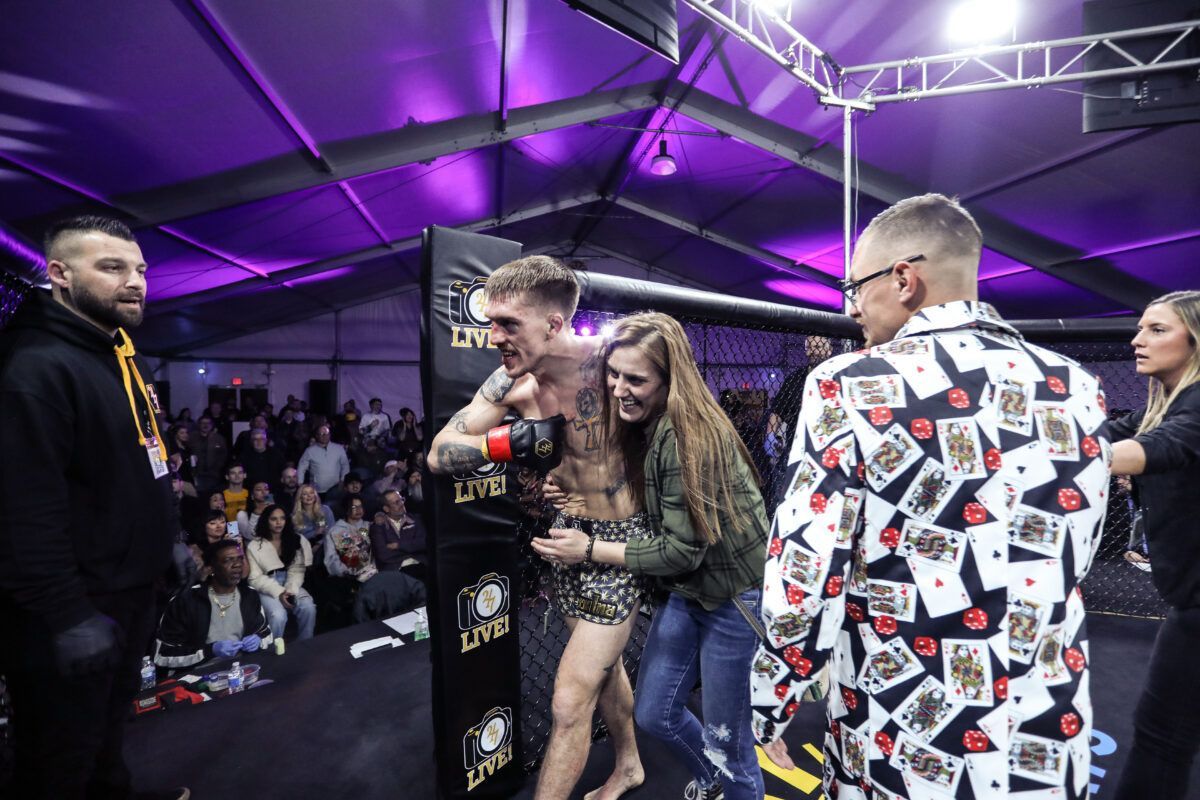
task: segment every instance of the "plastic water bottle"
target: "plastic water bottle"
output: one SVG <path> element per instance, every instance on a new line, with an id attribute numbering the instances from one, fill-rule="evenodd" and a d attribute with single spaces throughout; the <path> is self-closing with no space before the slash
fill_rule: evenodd
<path id="1" fill-rule="evenodd" d="M 419 641 L 430 638 L 428 623 L 424 617 L 418 617 L 414 624 L 414 641 Z"/>
<path id="2" fill-rule="evenodd" d="M 156 676 L 156 669 L 149 656 L 144 656 L 141 670 L 141 691 L 148 691 L 154 689 L 157 683 Z"/>
<path id="3" fill-rule="evenodd" d="M 240 662 L 234 662 L 229 672 L 228 683 L 228 690 L 230 694 L 242 692 L 244 688 L 243 681 L 244 677 Z"/>

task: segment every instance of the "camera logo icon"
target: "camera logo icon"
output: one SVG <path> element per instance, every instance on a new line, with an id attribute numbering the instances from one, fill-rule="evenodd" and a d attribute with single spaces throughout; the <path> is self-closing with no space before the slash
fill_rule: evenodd
<path id="1" fill-rule="evenodd" d="M 458 599 L 458 619 L 460 630 L 466 631 L 485 624 L 507 613 L 509 608 L 509 581 L 507 576 L 502 576 L 495 573 L 488 573 L 480 578 L 477 584 L 461 589 Z"/>
<path id="2" fill-rule="evenodd" d="M 486 713 L 480 723 L 468 729 L 463 741 L 464 753 L 464 765 L 467 770 L 471 770 L 499 753 L 510 744 L 512 737 L 512 712 L 510 708 L 494 707 Z"/>
<path id="3" fill-rule="evenodd" d="M 486 302 L 486 277 L 476 277 L 470 283 L 459 280 L 452 283 L 448 286 L 449 309 L 449 320 L 455 324 L 482 327 L 490 327 L 492 321 L 483 313 Z"/>

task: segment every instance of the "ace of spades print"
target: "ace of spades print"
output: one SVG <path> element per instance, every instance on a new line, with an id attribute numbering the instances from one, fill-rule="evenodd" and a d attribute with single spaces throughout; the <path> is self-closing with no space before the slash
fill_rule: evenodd
<path id="1" fill-rule="evenodd" d="M 1087 686 L 1087 661 L 1065 655 L 1086 650 L 1086 624 L 1067 611 L 1079 603 L 1076 536 L 1092 542 L 1103 524 L 1105 482 L 1086 479 L 1109 465 L 1108 424 L 1059 391 L 1078 375 L 1079 365 L 1026 342 L 985 303 L 960 301 L 921 310 L 902 327 L 893 341 L 827 361 L 811 370 L 797 424 L 811 434 L 789 457 L 794 476 L 783 504 L 794 512 L 772 524 L 783 545 L 766 563 L 766 585 L 793 589 L 764 593 L 763 612 L 770 634 L 759 652 L 757 677 L 800 697 L 837 649 L 828 700 L 832 735 L 825 738 L 825 789 L 858 787 L 866 774 L 877 796 L 978 797 L 1052 789 L 1065 800 L 1086 796 L 1087 766 L 1066 773 L 1069 737 L 1058 724 Z M 753 727 L 760 742 L 775 741 L 795 710 L 762 690 L 753 704 Z M 1057 501 L 1065 488 L 1091 513 L 1088 530 L 1065 522 L 1067 512 Z M 839 496 L 855 503 L 838 521 L 793 510 L 820 508 Z M 847 469 L 822 467 L 834 442 Z M 829 525 L 833 534 L 805 536 L 811 525 Z M 794 606 L 787 595 L 802 587 L 803 605 Z"/>

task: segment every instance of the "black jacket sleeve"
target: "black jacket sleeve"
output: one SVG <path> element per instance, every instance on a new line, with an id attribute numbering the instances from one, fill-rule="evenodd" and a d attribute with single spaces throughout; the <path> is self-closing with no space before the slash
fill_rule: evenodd
<path id="1" fill-rule="evenodd" d="M 66 477 L 72 454 L 72 430 L 76 422 L 72 413 L 58 407 L 46 394 L 7 389 L 0 397 L 0 576 L 0 589 L 31 614 L 44 620 L 54 633 L 71 627 L 95 613 L 79 572 L 69 530 L 69 501 Z"/>
<path id="2" fill-rule="evenodd" d="M 204 618 L 202 626 L 197 624 L 196 594 L 198 587 L 192 587 L 178 592 L 169 602 L 161 618 L 156 637 L 153 659 L 158 666 L 169 668 L 188 667 L 213 657 L 212 646 L 204 642 L 208 619 Z"/>
<path id="3" fill-rule="evenodd" d="M 1136 434 L 1139 426 L 1144 416 L 1145 410 L 1142 409 L 1126 415 L 1116 420 L 1110 421 L 1109 426 L 1111 441 L 1115 442 L 1133 438 Z"/>
<path id="4" fill-rule="evenodd" d="M 1135 437 L 1144 449 L 1146 458 L 1145 474 L 1160 473 L 1185 468 L 1200 460 L 1200 383 L 1177 398 L 1167 412 L 1159 426 Z"/>

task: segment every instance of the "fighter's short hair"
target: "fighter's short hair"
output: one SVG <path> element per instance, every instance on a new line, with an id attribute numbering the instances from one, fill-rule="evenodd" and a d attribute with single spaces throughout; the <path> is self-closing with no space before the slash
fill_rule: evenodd
<path id="1" fill-rule="evenodd" d="M 876 216 L 863 232 L 862 239 L 870 236 L 877 241 L 911 241 L 927 248 L 939 251 L 941 255 L 959 258 L 978 258 L 982 248 L 982 234 L 978 225 L 970 214 L 957 200 L 938 193 L 931 193 L 899 201 Z"/>
<path id="2" fill-rule="evenodd" d="M 502 265 L 488 279 L 486 290 L 489 298 L 504 299 L 517 297 L 523 295 L 532 303 L 561 312 L 568 321 L 573 317 L 577 307 L 580 290 L 578 281 L 573 271 L 558 259 L 543 255 L 536 255 L 522 258 Z"/>

